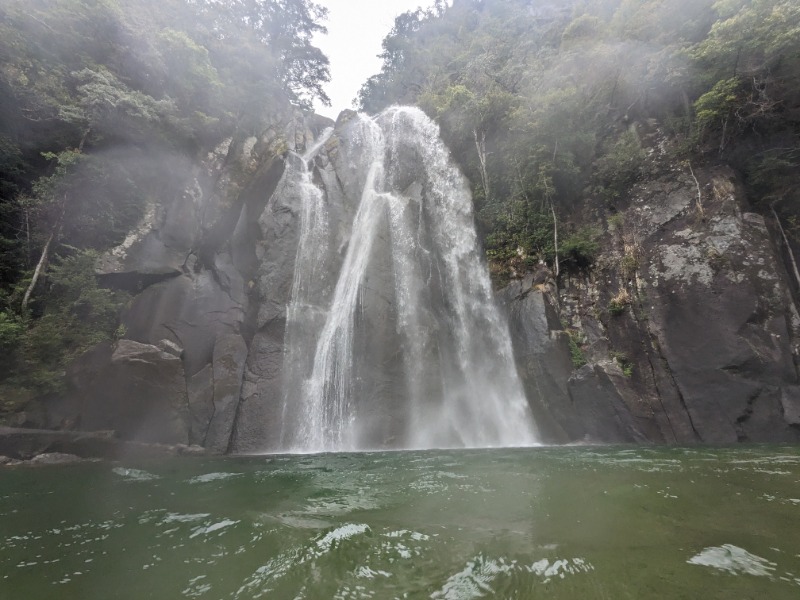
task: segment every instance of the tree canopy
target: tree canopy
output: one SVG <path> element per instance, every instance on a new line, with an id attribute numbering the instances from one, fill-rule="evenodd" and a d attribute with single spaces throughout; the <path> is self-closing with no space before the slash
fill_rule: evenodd
<path id="1" fill-rule="evenodd" d="M 495 265 L 525 257 L 567 267 L 578 262 L 563 253 L 557 260 L 554 233 L 560 222 L 576 240 L 588 236 L 581 212 L 588 198 L 601 199 L 612 213 L 630 185 L 641 176 L 644 153 L 632 123 L 655 119 L 663 131 L 683 141 L 676 145 L 693 160 L 724 160 L 738 168 L 762 198 L 785 198 L 795 193 L 788 178 L 800 152 L 800 72 L 797 68 L 800 39 L 800 8 L 794 0 L 577 0 L 555 3 L 526 0 L 460 0 L 402 14 L 384 41 L 383 68 L 366 82 L 358 95 L 361 108 L 374 113 L 393 103 L 416 103 L 441 123 L 442 132 L 472 184 L 488 255 Z"/>

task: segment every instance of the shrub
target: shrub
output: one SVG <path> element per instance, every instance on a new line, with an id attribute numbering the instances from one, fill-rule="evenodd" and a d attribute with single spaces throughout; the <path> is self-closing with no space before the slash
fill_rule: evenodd
<path id="1" fill-rule="evenodd" d="M 616 213 L 609 216 L 607 219 L 608 226 L 610 231 L 621 231 L 623 227 L 624 223 L 624 217 L 622 213 Z"/>
<path id="2" fill-rule="evenodd" d="M 56 259 L 50 270 L 48 292 L 44 299 L 45 307 L 42 315 L 19 341 L 18 351 L 23 369 L 16 377 L 22 386 L 44 392 L 55 390 L 61 385 L 61 376 L 67 363 L 95 344 L 113 338 L 119 331 L 119 313 L 129 298 L 127 293 L 99 288 L 94 273 L 96 254 L 92 252 L 79 252 L 69 257 Z"/>
<path id="3" fill-rule="evenodd" d="M 0 311 L 0 351 L 4 357 L 4 361 L 0 361 L 0 378 L 4 377 L 7 373 L 13 370 L 14 366 L 14 352 L 21 342 L 25 329 L 25 325 L 12 313 Z"/>
<path id="4" fill-rule="evenodd" d="M 585 269 L 590 267 L 593 263 L 600 249 L 600 245 L 598 240 L 600 233 L 598 229 L 593 227 L 585 227 L 566 237 L 562 244 L 560 249 L 561 255 L 561 262 L 579 269 Z"/>
<path id="5" fill-rule="evenodd" d="M 576 370 L 588 364 L 581 346 L 586 342 L 584 336 L 574 329 L 569 329 L 567 333 L 569 337 L 569 347 L 573 366 Z"/>
<path id="6" fill-rule="evenodd" d="M 607 201 L 612 201 L 623 195 L 631 185 L 639 179 L 642 173 L 642 167 L 646 156 L 635 130 L 628 129 L 624 132 L 616 142 L 595 164 L 595 177 Z"/>
<path id="7" fill-rule="evenodd" d="M 624 254 L 620 261 L 620 271 L 622 276 L 627 279 L 632 279 L 639 267 L 639 262 L 638 258 L 634 252 L 630 251 Z"/>
<path id="8" fill-rule="evenodd" d="M 623 288 L 610 300 L 608 307 L 608 312 L 613 316 L 618 316 L 624 313 L 626 308 L 631 302 L 630 296 L 627 290 Z"/>
<path id="9" fill-rule="evenodd" d="M 617 362 L 621 369 L 624 376 L 628 378 L 632 377 L 633 371 L 633 364 L 630 360 L 626 353 L 618 352 L 612 352 L 611 357 Z"/>

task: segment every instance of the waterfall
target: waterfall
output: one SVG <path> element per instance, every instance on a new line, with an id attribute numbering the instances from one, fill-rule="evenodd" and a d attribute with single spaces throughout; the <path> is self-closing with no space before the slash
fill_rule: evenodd
<path id="1" fill-rule="evenodd" d="M 467 182 L 452 161 L 435 124 L 417 108 L 393 107 L 372 119 L 359 114 L 334 134 L 346 142 L 339 147 L 349 168 L 365 171 L 356 175 L 358 203 L 343 247 L 337 247 L 330 225 L 330 209 L 324 190 L 314 184 L 311 165 L 332 132 L 327 132 L 304 156 L 292 156 L 287 173 L 301 190 L 300 232 L 291 300 L 287 309 L 281 448 L 306 452 L 367 449 L 386 446 L 409 448 L 520 446 L 536 443 L 535 427 L 516 371 L 508 329 L 496 308 L 486 265 L 481 259 Z"/>

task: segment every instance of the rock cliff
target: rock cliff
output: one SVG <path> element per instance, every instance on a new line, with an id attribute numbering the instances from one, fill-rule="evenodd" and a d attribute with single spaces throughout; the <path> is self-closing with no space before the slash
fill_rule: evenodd
<path id="1" fill-rule="evenodd" d="M 781 252 L 765 218 L 754 213 L 734 173 L 723 167 L 674 164 L 653 134 L 650 176 L 633 187 L 625 208 L 612 217 L 587 202 L 587 220 L 609 223 L 602 237 L 602 252 L 591 269 L 554 278 L 545 266 L 514 281 L 497 296 L 508 316 L 518 368 L 544 442 L 730 443 L 740 441 L 800 441 L 800 385 L 797 368 L 800 322 Z M 66 423 L 83 430 L 114 430 L 127 440 L 202 445 L 214 452 L 256 452 L 274 449 L 280 430 L 288 303 L 293 285 L 302 197 L 294 183 L 283 176 L 290 151 L 304 152 L 331 122 L 298 113 L 277 118 L 260 138 L 227 141 L 197 166 L 193 184 L 176 197 L 162 199 L 124 243 L 98 262 L 98 277 L 107 284 L 136 293 L 123 319 L 124 339 L 95 348 L 71 367 L 67 397 L 49 401 L 38 424 L 53 428 Z M 358 168 L 358 150 L 342 135 L 354 117 L 345 111 L 311 167 L 313 180 L 322 188 L 332 216 L 331 233 L 340 252 L 327 258 L 322 272 L 336 272 L 348 243 L 346 223 L 352 220 L 365 171 Z M 392 305 L 374 302 L 363 316 L 370 355 L 376 363 L 391 364 L 393 359 L 379 341 L 392 337 Z M 379 296 L 391 273 L 388 263 L 375 271 L 366 293 Z M 390 439 L 395 430 L 376 415 L 375 444 Z M 377 389 L 387 385 L 365 366 L 358 379 Z M 391 416 L 393 403 L 387 399 L 379 413 Z"/>
<path id="2" fill-rule="evenodd" d="M 602 251 L 591 270 L 562 276 L 558 290 L 551 278 L 530 276 L 507 287 L 502 297 L 508 309 L 520 370 L 548 441 L 712 443 L 800 441 L 798 416 L 800 396 L 797 367 L 800 324 L 789 278 L 774 234 L 762 215 L 755 214 L 735 174 L 728 167 L 711 165 L 695 169 L 690 164 L 676 164 L 665 149 L 668 142 L 655 130 L 642 136 L 650 143 L 649 176 L 631 188 L 627 204 L 611 217 L 587 203 L 588 219 L 609 223 L 601 241 Z"/>

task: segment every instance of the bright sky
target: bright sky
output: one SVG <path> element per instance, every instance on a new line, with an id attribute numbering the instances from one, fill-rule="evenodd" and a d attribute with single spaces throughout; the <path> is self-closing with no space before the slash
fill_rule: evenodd
<path id="1" fill-rule="evenodd" d="M 420 6 L 427 8 L 434 0 L 314 0 L 329 9 L 329 17 L 327 22 L 328 34 L 315 37 L 314 43 L 330 58 L 331 81 L 325 88 L 332 102 L 331 108 L 315 104 L 315 112 L 335 119 L 341 110 L 352 108 L 352 102 L 361 86 L 368 77 L 379 72 L 382 61 L 376 56 L 381 52 L 381 42 L 391 29 L 397 15 Z"/>

